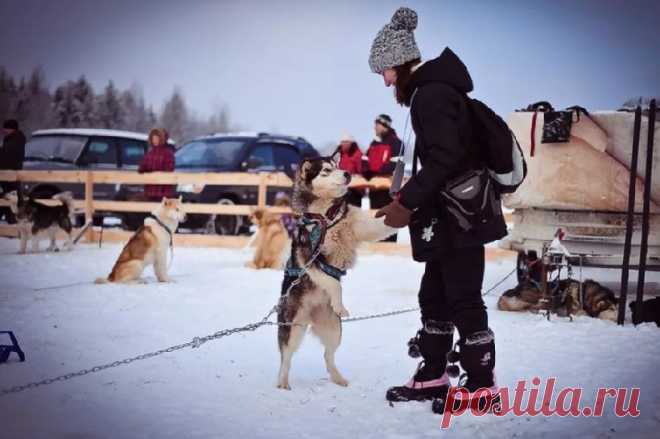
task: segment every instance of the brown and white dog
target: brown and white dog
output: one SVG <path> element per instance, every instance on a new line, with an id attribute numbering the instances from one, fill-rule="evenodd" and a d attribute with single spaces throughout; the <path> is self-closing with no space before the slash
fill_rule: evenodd
<path id="1" fill-rule="evenodd" d="M 151 216 L 146 218 L 143 226 L 139 228 L 124 247 L 108 278 L 97 278 L 96 283 L 116 282 L 120 283 L 143 282 L 140 277 L 146 267 L 153 264 L 155 274 L 159 282 L 170 282 L 167 270 L 167 261 L 168 249 L 172 244 L 173 234 L 176 230 L 180 222 L 185 221 L 185 214 L 182 208 L 181 198 L 177 199 L 163 199 L 159 207 L 152 212 Z"/>
<path id="2" fill-rule="evenodd" d="M 249 268 L 260 269 L 281 269 L 283 266 L 283 260 L 289 240 L 289 235 L 281 220 L 281 214 L 272 213 L 262 209 L 257 209 L 252 214 L 251 219 L 258 227 L 253 245 L 256 247 L 253 259 L 246 264 Z M 289 207 L 288 197 L 286 200 L 278 200 L 274 205 L 280 207 Z"/>
<path id="3" fill-rule="evenodd" d="M 39 251 L 39 241 L 44 234 L 50 238 L 50 244 L 46 251 L 59 251 L 56 242 L 56 237 L 58 230 L 62 230 L 67 236 L 64 246 L 64 250 L 71 250 L 73 246 L 73 217 L 74 209 L 72 193 L 68 191 L 56 194 L 52 198 L 61 202 L 61 205 L 51 206 L 38 202 L 31 197 L 20 199 L 17 191 L 12 191 L 3 196 L 9 203 L 12 212 L 16 218 L 20 242 L 19 254 L 26 253 L 28 240 L 32 241 L 31 249 L 34 254 Z"/>
<path id="4" fill-rule="evenodd" d="M 290 389 L 289 374 L 292 356 L 300 345 L 308 327 L 319 337 L 325 348 L 325 364 L 331 380 L 338 385 L 347 386 L 348 382 L 340 373 L 335 364 L 335 353 L 341 342 L 341 318 L 349 314 L 343 304 L 340 277 L 337 273 L 352 267 L 356 262 L 357 247 L 360 242 L 381 240 L 393 234 L 396 230 L 385 225 L 382 218 L 376 219 L 367 212 L 347 204 L 345 197 L 351 177 L 348 173 L 338 169 L 336 162 L 329 157 L 302 160 L 295 178 L 292 205 L 293 211 L 301 217 L 292 241 L 291 256 L 287 264 L 278 314 L 278 321 L 289 325 L 279 327 L 278 338 L 281 360 L 277 388 Z M 305 272 L 296 274 L 296 269 L 306 268 Z"/>

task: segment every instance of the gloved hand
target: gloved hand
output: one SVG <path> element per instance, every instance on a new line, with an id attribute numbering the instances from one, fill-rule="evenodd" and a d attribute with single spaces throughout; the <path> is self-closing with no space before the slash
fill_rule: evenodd
<path id="1" fill-rule="evenodd" d="M 409 224 L 411 217 L 412 211 L 403 206 L 403 205 L 396 199 L 386 206 L 378 210 L 376 214 L 376 218 L 384 216 L 384 223 L 388 226 L 396 228 L 402 228 Z"/>

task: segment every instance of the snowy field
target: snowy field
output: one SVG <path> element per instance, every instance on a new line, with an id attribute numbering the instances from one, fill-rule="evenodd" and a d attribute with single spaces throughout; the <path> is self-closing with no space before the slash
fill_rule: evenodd
<path id="1" fill-rule="evenodd" d="M 416 313 L 344 325 L 343 342 L 336 357 L 339 368 L 352 384 L 346 389 L 327 381 L 320 344 L 310 335 L 294 359 L 291 377 L 292 391 L 277 390 L 275 384 L 279 361 L 275 327 L 266 327 L 170 354 L 0 398 L 0 437 L 5 438 L 304 438 L 436 438 L 443 434 L 453 438 L 572 437 L 656 437 L 660 426 L 660 329 L 653 324 L 619 327 L 612 323 L 587 318 L 546 320 L 539 315 L 506 313 L 494 309 L 498 294 L 515 283 L 513 277 L 486 298 L 497 343 L 498 384 L 513 387 L 519 379 L 557 377 L 557 386 L 576 386 L 584 389 L 583 403 L 592 404 L 597 387 L 641 387 L 640 417 L 616 418 L 609 403 L 602 418 L 462 416 L 453 420 L 450 431 L 440 431 L 440 417 L 430 413 L 430 403 L 400 403 L 391 408 L 384 400 L 386 387 L 407 381 L 417 362 L 407 356 L 406 342 L 419 327 Z M 221 329 L 258 321 L 277 300 L 282 273 L 268 270 L 254 271 L 242 266 L 251 254 L 235 250 L 176 248 L 172 270 L 176 283 L 159 285 L 148 270 L 149 285 L 92 285 L 93 279 L 108 273 L 121 247 L 81 245 L 71 253 L 16 255 L 17 241 L 0 238 L 0 329 L 14 329 L 27 355 L 27 362 L 0 364 L 0 389 L 176 345 Z M 416 293 L 423 266 L 401 256 L 363 255 L 344 281 L 344 302 L 353 316 L 416 306 Z M 488 262 L 485 287 L 492 285 L 513 268 L 513 259 Z"/>

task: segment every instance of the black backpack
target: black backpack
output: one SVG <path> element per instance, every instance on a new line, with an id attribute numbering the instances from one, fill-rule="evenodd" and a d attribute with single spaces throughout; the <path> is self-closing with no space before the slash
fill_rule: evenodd
<path id="1" fill-rule="evenodd" d="M 472 170 L 448 182 L 440 193 L 446 203 L 447 208 L 456 225 L 464 231 L 470 231 L 492 223 L 502 216 L 500 194 L 513 193 L 522 183 L 527 173 L 527 167 L 520 147 L 514 135 L 505 122 L 485 104 L 478 100 L 465 96 L 472 123 L 473 132 L 472 145 L 483 162 L 483 168 Z"/>
<path id="2" fill-rule="evenodd" d="M 489 173 L 499 193 L 514 193 L 527 176 L 527 165 L 517 139 L 504 120 L 485 104 L 478 100 L 466 96 L 467 105 L 472 117 L 475 145 L 483 158 Z"/>

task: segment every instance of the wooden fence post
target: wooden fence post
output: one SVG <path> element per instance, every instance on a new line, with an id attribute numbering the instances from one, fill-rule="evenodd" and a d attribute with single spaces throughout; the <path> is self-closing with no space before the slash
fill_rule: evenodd
<path id="1" fill-rule="evenodd" d="M 267 182 L 268 174 L 262 171 L 259 175 L 258 197 L 257 204 L 259 209 L 262 209 L 266 207 L 266 201 L 267 187 L 268 183 Z"/>
<path id="2" fill-rule="evenodd" d="M 85 223 L 93 220 L 94 207 L 93 202 L 94 193 L 93 192 L 93 171 L 86 171 L 85 188 L 85 198 L 84 202 L 85 216 Z M 85 234 L 85 240 L 88 242 L 92 242 L 94 233 L 93 232 L 93 228 L 91 225 L 87 230 Z"/>

